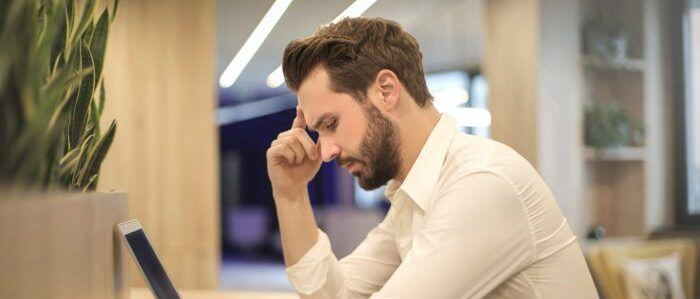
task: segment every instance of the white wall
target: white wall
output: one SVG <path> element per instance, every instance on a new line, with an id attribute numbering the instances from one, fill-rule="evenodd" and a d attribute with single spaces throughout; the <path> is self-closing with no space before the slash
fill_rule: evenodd
<path id="1" fill-rule="evenodd" d="M 562 211 L 575 234 L 582 239 L 588 228 L 589 206 L 585 201 L 583 191 L 584 179 L 583 174 L 584 168 L 582 156 L 582 115 L 583 97 L 582 74 L 578 60 L 581 40 L 579 26 L 579 0 L 540 0 L 539 15 L 539 87 L 537 128 L 538 136 L 538 170 L 555 195 Z"/>

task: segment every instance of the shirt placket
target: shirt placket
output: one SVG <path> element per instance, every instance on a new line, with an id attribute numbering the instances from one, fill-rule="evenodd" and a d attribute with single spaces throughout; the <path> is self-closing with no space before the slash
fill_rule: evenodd
<path id="1" fill-rule="evenodd" d="M 412 228 L 411 232 L 412 239 L 419 233 L 422 227 L 423 223 L 424 211 L 420 208 L 415 207 L 417 208 L 412 208 L 412 212 L 411 227 Z M 413 202 L 411 202 L 412 206 L 415 205 Z"/>
<path id="2" fill-rule="evenodd" d="M 397 206 L 396 222 L 396 237 L 399 253 L 401 258 L 404 259 L 411 247 L 412 237 L 412 213 L 411 200 L 404 192 L 400 191 L 396 194 L 394 202 Z"/>

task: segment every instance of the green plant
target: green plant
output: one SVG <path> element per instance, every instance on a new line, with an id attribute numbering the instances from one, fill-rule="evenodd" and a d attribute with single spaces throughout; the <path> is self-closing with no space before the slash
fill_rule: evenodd
<path id="1" fill-rule="evenodd" d="M 641 146 L 643 142 L 643 128 L 640 121 L 628 115 L 620 106 L 613 102 L 609 103 L 596 103 L 587 108 L 585 114 L 585 144 L 598 149 L 625 146 L 630 145 L 637 146 Z"/>
<path id="2" fill-rule="evenodd" d="M 114 120 L 103 134 L 99 122 L 104 106 L 105 96 L 104 79 L 102 75 L 108 30 L 118 3 L 114 1 L 112 17 L 106 7 L 96 19 L 97 0 L 9 0 L 0 2 L 0 185 L 10 189 L 28 189 L 86 191 L 95 189 L 99 176 L 99 168 L 115 136 L 116 124 Z"/>

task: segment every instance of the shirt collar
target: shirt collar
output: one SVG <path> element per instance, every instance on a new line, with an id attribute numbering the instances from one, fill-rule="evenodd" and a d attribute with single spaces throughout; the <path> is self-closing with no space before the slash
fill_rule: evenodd
<path id="1" fill-rule="evenodd" d="M 456 129 L 456 121 L 449 116 L 443 114 L 431 132 L 428 138 L 422 148 L 417 158 L 411 167 L 405 180 L 401 183 L 395 180 L 390 180 L 384 194 L 388 199 L 393 202 L 393 198 L 397 192 L 403 192 L 411 198 L 419 207 L 425 211 L 435 187 L 453 135 Z"/>

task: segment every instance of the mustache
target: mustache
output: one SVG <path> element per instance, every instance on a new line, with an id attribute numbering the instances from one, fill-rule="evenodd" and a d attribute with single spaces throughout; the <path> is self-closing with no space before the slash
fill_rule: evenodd
<path id="1" fill-rule="evenodd" d="M 337 163 L 342 166 L 347 164 L 350 163 L 362 163 L 362 160 L 352 157 L 340 157 L 336 159 L 336 161 Z"/>

